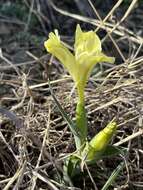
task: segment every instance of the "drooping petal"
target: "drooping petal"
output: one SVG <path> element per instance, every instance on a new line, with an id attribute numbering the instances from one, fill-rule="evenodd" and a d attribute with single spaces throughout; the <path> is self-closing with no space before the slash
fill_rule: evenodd
<path id="1" fill-rule="evenodd" d="M 81 54 L 81 55 L 77 61 L 76 59 L 76 65 L 77 69 L 76 74 L 76 80 L 77 84 L 78 84 L 84 88 L 94 67 L 97 63 L 102 62 L 114 63 L 115 59 L 114 57 L 109 57 L 102 53 L 102 52 L 98 52 L 100 53 L 97 53 L 97 55 L 93 55 L 95 56 L 85 53 Z"/>
<path id="2" fill-rule="evenodd" d="M 44 45 L 47 51 L 52 54 L 65 66 L 72 77 L 73 77 L 75 70 L 75 58 L 73 54 L 64 46 L 60 40 L 60 36 L 59 38 L 58 34 L 56 30 L 56 36 L 52 31 L 49 35 L 49 39 L 46 41 L 45 41 Z"/>
<path id="3" fill-rule="evenodd" d="M 98 62 L 103 62 L 114 63 L 115 62 L 115 58 L 113 57 L 106 56 L 104 53 L 100 52 L 99 52 L 97 56 L 98 58 Z"/>
<path id="4" fill-rule="evenodd" d="M 81 59 L 78 59 L 76 63 L 78 70 L 77 68 L 76 77 L 77 85 L 79 85 L 83 88 L 85 87 L 86 83 L 87 82 L 93 68 L 98 62 L 95 57 L 91 56 L 89 56 L 89 55 L 85 53 L 86 54 L 81 54 L 83 55 L 79 58 Z"/>

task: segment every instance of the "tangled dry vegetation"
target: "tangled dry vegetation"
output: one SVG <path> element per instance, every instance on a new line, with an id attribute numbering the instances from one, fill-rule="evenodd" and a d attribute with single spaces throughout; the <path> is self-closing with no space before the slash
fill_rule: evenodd
<path id="1" fill-rule="evenodd" d="M 142 47 L 143 41 L 143 17 L 142 13 L 143 5 L 142 1 L 135 0 L 123 2 L 123 0 L 113 1 L 83 1 L 83 4 L 79 1 L 68 2 L 63 0 L 58 2 L 35 0 L 30 1 L 24 0 L 22 4 L 17 1 L 2 1 L 0 16 L 0 44 L 1 48 L 0 55 L 0 188 L 4 190 L 13 189 L 28 189 L 32 190 L 36 189 L 65 190 L 69 189 L 86 190 L 96 189 L 100 190 L 106 182 L 112 172 L 123 159 L 125 163 L 125 166 L 116 180 L 109 189 L 124 189 L 137 190 L 143 189 L 143 79 L 143 51 Z M 68 187 L 63 185 L 54 178 L 55 173 L 61 175 L 63 157 L 74 151 L 73 137 L 69 131 L 66 123 L 60 114 L 51 97 L 47 80 L 50 78 L 52 86 L 56 96 L 63 107 L 70 116 L 74 116 L 76 97 L 76 93 L 73 88 L 73 82 L 58 61 L 46 53 L 43 46 L 43 42 L 47 37 L 50 30 L 57 28 L 63 36 L 63 41 L 72 44 L 73 40 L 72 36 L 75 29 L 75 25 L 80 22 L 84 29 L 93 28 L 102 38 L 105 52 L 110 55 L 116 57 L 116 63 L 114 65 L 103 63 L 96 67 L 91 77 L 86 89 L 86 108 L 88 112 L 89 139 L 115 117 L 119 127 L 117 133 L 112 142 L 116 147 L 120 145 L 128 149 L 125 157 L 118 156 L 100 161 L 94 167 L 85 169 L 88 175 L 79 176 L 75 183 L 75 187 Z M 18 6 L 17 10 L 25 11 L 25 17 L 12 15 L 3 11 L 11 8 L 16 9 L 16 5 Z"/>

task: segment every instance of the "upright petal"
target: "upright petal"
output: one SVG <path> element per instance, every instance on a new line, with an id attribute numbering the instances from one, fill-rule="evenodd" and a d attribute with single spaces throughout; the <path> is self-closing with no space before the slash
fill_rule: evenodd
<path id="1" fill-rule="evenodd" d="M 79 41 L 82 36 L 82 32 L 83 33 L 79 24 L 78 23 L 76 28 L 75 35 L 75 45 L 76 47 L 76 43 L 78 42 L 78 39 Z"/>
<path id="2" fill-rule="evenodd" d="M 83 33 L 79 25 L 77 25 L 75 36 L 75 46 L 74 44 L 75 52 L 76 59 L 77 58 L 82 54 L 86 52 L 92 54 L 99 52 L 101 52 L 102 48 L 101 47 L 101 43 L 99 38 L 94 31 L 84 32 Z"/>

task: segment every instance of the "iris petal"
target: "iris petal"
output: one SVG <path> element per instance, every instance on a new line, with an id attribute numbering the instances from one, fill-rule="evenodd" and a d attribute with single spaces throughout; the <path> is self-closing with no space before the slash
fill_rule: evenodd
<path id="1" fill-rule="evenodd" d="M 76 70 L 75 66 L 76 68 L 75 62 L 75 58 L 73 54 L 62 44 L 59 37 L 53 33 L 51 33 L 49 34 L 49 38 L 44 44 L 44 45 L 48 52 L 49 52 L 55 56 L 67 69 L 71 76 L 74 78 L 75 68 Z"/>
<path id="2" fill-rule="evenodd" d="M 78 24 L 76 29 L 75 36 L 75 42 L 74 46 L 75 52 L 75 56 L 78 57 L 82 54 L 86 52 L 90 54 L 97 53 L 97 52 L 101 52 L 102 48 L 101 47 L 101 42 L 99 38 L 94 31 L 84 32 L 83 33 L 79 25 Z"/>

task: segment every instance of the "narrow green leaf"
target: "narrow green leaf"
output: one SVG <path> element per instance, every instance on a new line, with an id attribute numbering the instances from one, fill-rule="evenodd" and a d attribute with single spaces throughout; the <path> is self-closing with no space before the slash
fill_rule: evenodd
<path id="1" fill-rule="evenodd" d="M 116 179 L 118 176 L 120 172 L 123 168 L 125 163 L 123 162 L 121 162 L 115 170 L 114 170 L 109 178 L 101 190 L 108 190 L 109 186 L 112 185 L 112 184 Z"/>
<path id="2" fill-rule="evenodd" d="M 127 153 L 127 149 L 123 147 L 117 147 L 112 145 L 108 145 L 105 150 L 100 152 L 96 152 L 95 156 L 93 160 L 87 161 L 88 165 L 93 165 L 99 160 L 105 159 L 105 158 L 114 156 L 119 155 L 125 155 Z"/>
<path id="3" fill-rule="evenodd" d="M 121 154 L 122 155 L 124 155 L 127 151 L 127 149 L 123 147 L 119 147 L 111 145 L 108 145 L 102 155 L 102 158 L 109 157 Z"/>
<path id="4" fill-rule="evenodd" d="M 65 162 L 64 166 L 64 170 L 65 170 L 70 178 L 73 178 L 75 175 L 80 174 L 81 170 L 80 172 L 80 162 L 81 160 L 77 157 L 75 156 L 77 155 L 71 155 Z"/>
<path id="5" fill-rule="evenodd" d="M 64 110 L 59 102 L 55 96 L 53 92 L 52 88 L 50 84 L 50 80 L 49 83 L 49 87 L 52 97 L 55 102 L 55 103 L 59 110 L 61 114 L 67 123 L 71 131 L 76 137 L 80 138 L 81 135 L 80 134 L 73 122 Z"/>

